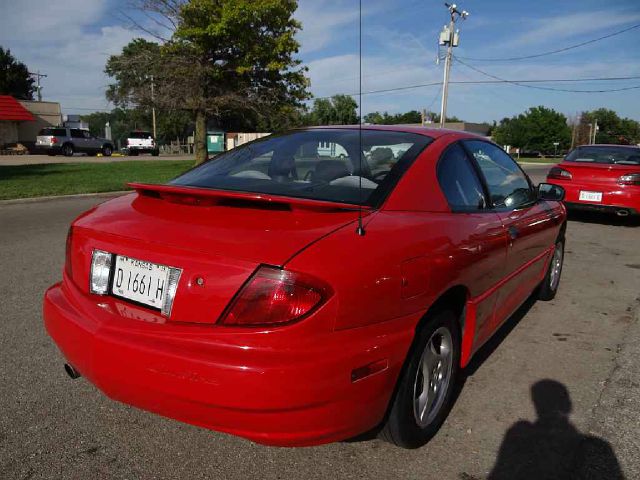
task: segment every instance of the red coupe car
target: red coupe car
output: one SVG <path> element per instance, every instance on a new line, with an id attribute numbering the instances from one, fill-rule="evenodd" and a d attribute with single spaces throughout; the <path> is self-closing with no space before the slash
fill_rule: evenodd
<path id="1" fill-rule="evenodd" d="M 541 299 L 554 298 L 562 270 L 566 217 L 562 188 L 546 184 L 536 187 L 506 152 L 486 139 L 459 132 L 398 127 L 325 127 L 300 130 L 247 144 L 195 168 L 164 185 L 134 184 L 135 192 L 98 205 L 75 220 L 69 231 L 63 280 L 44 294 L 45 326 L 68 362 L 64 366 L 71 377 L 83 375 L 111 398 L 182 421 L 273 445 L 302 446 L 346 439 L 381 426 L 381 436 L 403 447 L 419 447 L 435 434 L 451 408 L 455 382 L 475 352 L 536 289 Z"/>
<path id="2" fill-rule="evenodd" d="M 565 204 L 571 209 L 594 210 L 614 213 L 620 216 L 640 215 L 640 147 L 616 145 L 584 145 L 576 148 L 567 155 L 562 162 L 551 169 L 548 174 L 546 181 L 563 187 L 566 191 Z"/>

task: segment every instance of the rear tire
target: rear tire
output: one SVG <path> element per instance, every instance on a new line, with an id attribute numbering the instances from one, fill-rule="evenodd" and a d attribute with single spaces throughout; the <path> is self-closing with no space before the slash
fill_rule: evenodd
<path id="1" fill-rule="evenodd" d="M 544 279 L 539 287 L 538 298 L 543 301 L 549 301 L 554 299 L 558 290 L 563 265 L 565 238 L 559 238 L 556 243 L 553 255 L 551 259 Z"/>
<path id="2" fill-rule="evenodd" d="M 399 380 L 397 391 L 393 399 L 388 418 L 380 434 L 381 438 L 402 448 L 417 448 L 427 443 L 437 432 L 446 418 L 452 406 L 459 375 L 461 336 L 458 320 L 452 310 L 440 310 L 429 315 L 423 327 L 418 330 L 403 371 Z"/>
<path id="3" fill-rule="evenodd" d="M 74 148 L 72 144 L 65 144 L 64 146 L 63 144 L 62 151 L 63 155 L 67 157 L 72 157 L 74 154 Z"/>

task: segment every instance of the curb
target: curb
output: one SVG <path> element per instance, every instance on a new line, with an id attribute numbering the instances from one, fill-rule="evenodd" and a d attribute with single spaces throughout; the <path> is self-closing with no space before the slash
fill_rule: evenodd
<path id="1" fill-rule="evenodd" d="M 517 163 L 521 165 L 534 166 L 548 166 L 550 167 L 556 165 L 556 163 L 551 163 L 531 162 L 520 162 L 516 161 Z"/>
<path id="2" fill-rule="evenodd" d="M 46 196 L 21 198 L 4 200 L 0 200 L 0 206 L 5 205 L 9 205 L 25 203 L 32 203 L 63 199 L 99 198 L 109 198 L 118 196 L 133 192 L 133 190 L 126 191 L 102 192 L 96 193 L 74 194 L 68 195 Z"/>

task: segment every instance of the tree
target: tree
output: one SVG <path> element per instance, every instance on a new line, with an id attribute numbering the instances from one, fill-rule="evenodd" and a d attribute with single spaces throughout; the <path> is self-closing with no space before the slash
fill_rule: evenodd
<path id="1" fill-rule="evenodd" d="M 422 114 L 416 110 L 412 110 L 407 112 L 394 114 L 375 112 L 365 115 L 364 119 L 366 123 L 390 125 L 405 124 L 422 124 Z M 437 114 L 429 112 L 427 115 L 428 119 L 433 123 L 439 123 L 440 116 Z M 454 116 L 446 119 L 447 122 L 461 122 L 461 120 Z"/>
<path id="2" fill-rule="evenodd" d="M 582 113 L 579 122 L 579 133 L 578 144 L 585 143 L 589 143 L 588 138 L 588 133 L 590 129 L 590 124 L 594 126 L 597 121 L 598 129 L 596 135 L 595 142 L 605 144 L 635 144 L 640 143 L 640 123 L 634 120 L 627 118 L 620 118 L 618 114 L 612 110 L 604 108 L 600 108 L 595 110 Z"/>
<path id="3" fill-rule="evenodd" d="M 335 113 L 335 120 L 334 124 L 349 125 L 359 124 L 359 117 L 357 111 L 358 104 L 351 96 L 345 95 L 335 95 L 331 99 Z"/>
<path id="4" fill-rule="evenodd" d="M 510 118 L 504 118 L 493 130 L 494 139 L 498 144 L 507 145 L 529 151 L 539 151 L 545 153 L 553 153 L 555 149 L 554 142 L 558 142 L 560 150 L 569 148 L 571 140 L 571 131 L 567 123 L 567 118 L 561 113 L 543 106 L 533 107 L 520 115 Z"/>
<path id="5" fill-rule="evenodd" d="M 34 85 L 34 80 L 29 74 L 27 66 L 14 58 L 9 49 L 5 50 L 0 46 L 0 94 L 5 95 L 9 95 L 21 100 L 33 100 L 33 95 L 36 89 Z"/>
<path id="6" fill-rule="evenodd" d="M 182 110 L 191 112 L 195 122 L 196 164 L 207 159 L 206 134 L 207 126 L 221 127 L 225 118 L 236 118 L 242 115 L 257 117 L 285 116 L 309 97 L 306 70 L 295 56 L 300 48 L 294 34 L 302 27 L 292 16 L 298 6 L 295 0 L 145 0 L 139 0 L 144 10 L 163 17 L 172 29 L 171 37 L 154 47 L 140 38 L 126 46 L 121 55 L 110 57 L 105 71 L 117 81 L 108 89 L 107 96 L 111 101 L 149 107 L 152 103 L 157 107 L 172 111 Z M 154 97 L 151 99 L 151 75 L 154 83 Z"/>
<path id="7" fill-rule="evenodd" d="M 357 103 L 350 95 L 335 95 L 330 99 L 320 98 L 315 100 L 312 110 L 306 116 L 304 123 L 312 125 L 353 125 L 358 123 Z"/>

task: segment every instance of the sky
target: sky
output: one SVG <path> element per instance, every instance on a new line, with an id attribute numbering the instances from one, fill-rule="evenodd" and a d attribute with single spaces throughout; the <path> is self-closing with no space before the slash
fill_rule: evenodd
<path id="1" fill-rule="evenodd" d="M 640 23 L 640 0 L 620 0 L 614 3 L 601 0 L 539 0 L 535 1 L 461 0 L 457 5 L 471 12 L 468 19 L 459 23 L 460 44 L 453 52 L 461 61 L 453 61 L 451 81 L 489 80 L 487 76 L 467 65 L 493 76 L 516 80 L 640 76 L 640 28 L 564 53 L 519 61 L 489 61 L 472 59 L 500 59 L 546 52 L 606 35 Z M 86 113 L 112 108 L 103 95 L 110 79 L 103 73 L 108 56 L 119 53 L 131 39 L 148 35 L 132 27 L 125 15 L 135 15 L 128 0 L 0 0 L 0 46 L 7 48 L 33 71 L 39 70 L 49 76 L 42 80 L 44 100 L 61 102 L 64 113 Z M 423 108 L 439 112 L 441 95 L 440 85 L 380 93 L 367 92 L 442 82 L 443 64 L 436 65 L 438 33 L 450 17 L 443 3 L 435 0 L 362 0 L 362 68 L 363 114 L 375 111 L 394 113 Z M 358 0 L 300 0 L 296 16 L 304 26 L 298 37 L 301 47 L 298 57 L 308 66 L 312 92 L 316 98 L 341 93 L 351 94 L 359 91 L 359 19 Z M 533 106 L 544 105 L 571 116 L 581 111 L 604 107 L 616 110 L 620 115 L 640 120 L 640 89 L 603 93 L 581 93 L 550 91 L 505 84 L 454 84 L 450 86 L 448 114 L 473 122 L 500 120 L 520 113 Z M 595 82 L 535 84 L 544 87 L 589 90 L 599 90 L 640 86 L 639 78 L 634 80 Z"/>

